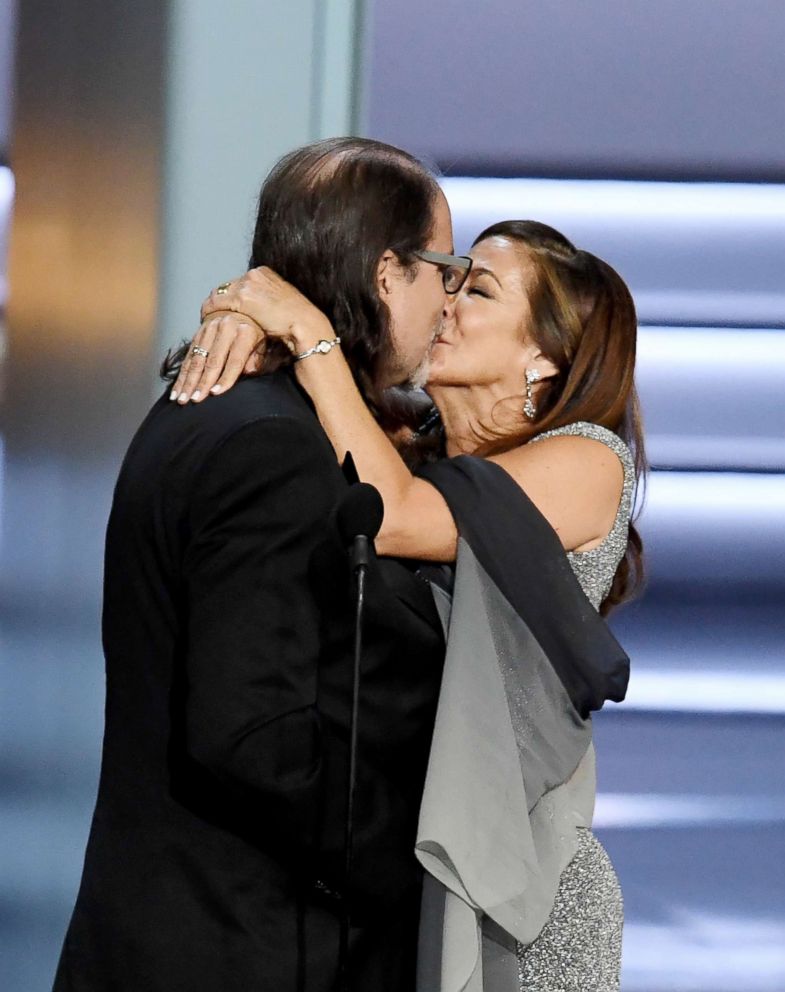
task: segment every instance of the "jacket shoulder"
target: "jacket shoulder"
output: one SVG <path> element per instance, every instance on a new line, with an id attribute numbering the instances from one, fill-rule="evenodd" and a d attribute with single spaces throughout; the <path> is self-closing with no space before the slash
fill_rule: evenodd
<path id="1" fill-rule="evenodd" d="M 257 435 L 264 434 L 265 424 L 273 431 L 277 422 L 293 424 L 315 440 L 311 451 L 317 460 L 314 469 L 323 462 L 325 470 L 335 463 L 334 452 L 309 402 L 289 374 L 274 373 L 263 377 L 243 379 L 225 394 L 182 407 L 168 400 L 168 392 L 157 401 L 136 433 L 124 460 L 120 481 L 145 479 L 148 485 L 167 479 L 178 487 L 187 486 L 211 455 L 225 449 L 227 443 L 239 434 L 249 435 L 248 428 L 256 424 L 259 429 L 250 433 Z"/>
<path id="2" fill-rule="evenodd" d="M 210 431 L 217 438 L 225 435 L 252 421 L 270 418 L 284 417 L 299 421 L 321 433 L 321 429 L 312 407 L 304 394 L 287 373 L 275 373 L 270 375 L 244 378 L 223 395 L 212 397 L 199 404 L 192 404 L 178 410 L 193 421 L 195 427 Z"/>

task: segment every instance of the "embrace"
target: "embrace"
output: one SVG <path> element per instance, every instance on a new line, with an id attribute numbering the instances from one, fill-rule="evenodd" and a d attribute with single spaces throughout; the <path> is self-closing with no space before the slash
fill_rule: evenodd
<path id="1" fill-rule="evenodd" d="M 590 830 L 596 789 L 590 713 L 625 695 L 629 661 L 604 622 L 607 611 L 633 594 L 641 575 L 641 543 L 631 521 L 635 489 L 645 463 L 634 377 L 637 321 L 629 291 L 612 267 L 537 221 L 502 221 L 479 234 L 468 256 L 455 256 L 449 208 L 435 178 L 409 153 L 368 139 L 340 138 L 305 146 L 281 159 L 262 187 L 248 273 L 209 294 L 197 336 L 163 364 L 168 387 L 137 431 L 121 468 L 107 532 L 103 627 L 108 692 L 102 770 L 82 881 L 55 979 L 55 992 L 527 992 L 612 992 L 620 987 L 622 896 L 611 861 Z M 385 513 L 367 572 L 351 876 L 343 875 L 353 676 L 354 587 L 334 512 L 359 477 L 381 493 Z"/>

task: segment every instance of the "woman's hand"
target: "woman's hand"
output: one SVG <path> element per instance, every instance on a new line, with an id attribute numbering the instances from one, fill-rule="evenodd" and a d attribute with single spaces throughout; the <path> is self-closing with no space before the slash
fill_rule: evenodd
<path id="1" fill-rule="evenodd" d="M 258 370 L 258 346 L 265 337 L 281 338 L 294 353 L 306 350 L 321 339 L 335 336 L 328 319 L 296 289 L 269 268 L 260 267 L 213 291 L 202 306 L 202 325 L 191 346 L 209 353 L 191 352 L 172 391 L 172 398 L 183 404 L 191 400 L 199 402 L 208 395 L 224 391 L 232 386 L 243 371 L 250 374 Z"/>
<path id="2" fill-rule="evenodd" d="M 312 399 L 320 421 L 333 446 L 340 463 L 351 450 L 361 478 L 372 481 L 382 493 L 386 513 L 375 545 L 380 554 L 428 558 L 441 561 L 454 560 L 458 534 L 451 514 L 440 494 L 426 481 L 414 479 L 393 445 L 374 419 L 361 395 L 340 347 L 331 349 L 327 354 L 313 354 L 295 366 L 298 381 Z M 234 384 L 250 354 L 266 337 L 283 340 L 295 354 L 307 351 L 321 340 L 332 340 L 336 335 L 326 316 L 292 286 L 268 268 L 259 268 L 213 291 L 202 306 L 203 324 L 192 345 L 210 353 L 206 356 L 191 354 L 188 371 L 182 372 L 174 391 L 183 383 L 178 402 L 199 401 Z"/>
<path id="3" fill-rule="evenodd" d="M 215 395 L 232 387 L 243 373 L 252 374 L 257 373 L 261 357 L 259 349 L 264 337 L 262 329 L 249 318 L 239 313 L 224 311 L 209 313 L 204 319 L 192 342 L 177 379 L 170 394 L 170 399 L 185 405 L 189 400 L 200 402 L 211 394 Z M 203 349 L 194 353 L 194 348 Z"/>
<path id="4" fill-rule="evenodd" d="M 202 320 L 212 313 L 230 311 L 245 315 L 257 324 L 267 337 L 281 338 L 294 351 L 309 347 L 322 338 L 335 336 L 326 316 L 293 286 L 268 267 L 263 266 L 251 270 L 240 278 L 222 286 L 213 291 L 202 306 Z"/>

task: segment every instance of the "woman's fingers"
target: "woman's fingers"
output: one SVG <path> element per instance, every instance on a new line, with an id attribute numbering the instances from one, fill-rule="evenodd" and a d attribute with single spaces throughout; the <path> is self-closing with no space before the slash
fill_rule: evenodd
<path id="1" fill-rule="evenodd" d="M 193 345 L 170 396 L 183 405 L 189 402 L 201 402 L 211 394 L 217 394 L 231 387 L 255 357 L 254 353 L 264 336 L 260 328 L 244 315 L 224 312 L 219 315 L 208 316 L 194 339 Z M 252 371 L 257 371 L 255 360 Z"/>
<path id="2" fill-rule="evenodd" d="M 182 405 L 187 403 L 196 389 L 203 372 L 217 333 L 221 318 L 209 318 L 200 329 L 191 348 L 188 364 L 183 383 L 177 392 L 176 401 Z"/>
<path id="3" fill-rule="evenodd" d="M 251 354 L 244 367 L 243 372 L 247 375 L 255 375 L 260 371 L 261 367 L 262 356 L 258 347 L 255 352 Z"/>
<path id="4" fill-rule="evenodd" d="M 315 333 L 326 320 L 323 314 L 293 287 L 270 269 L 260 267 L 212 291 L 201 306 L 202 323 L 169 397 L 183 405 L 190 401 L 201 402 L 209 395 L 221 393 L 232 387 L 243 373 L 251 374 L 258 373 L 260 362 L 259 348 L 266 335 L 282 339 L 294 352 L 298 350 L 292 336 L 293 325 Z"/>
<path id="5" fill-rule="evenodd" d="M 181 365 L 179 373 L 170 393 L 170 400 L 176 400 L 182 393 L 187 379 L 191 369 L 192 362 L 198 358 L 198 354 L 194 354 L 194 348 L 203 348 L 205 351 L 210 349 L 204 345 L 208 321 L 203 322 L 193 340 Z"/>
<path id="6" fill-rule="evenodd" d="M 257 350 L 264 336 L 259 326 L 249 321 L 240 321 L 236 326 L 236 333 L 219 379 L 210 389 L 214 395 L 225 391 L 233 386 L 242 373 L 253 374 L 259 370 L 260 357 Z"/>
<path id="7" fill-rule="evenodd" d="M 188 354 L 181 364 L 177 379 L 174 384 L 170 393 L 170 400 L 176 400 L 182 389 L 187 375 L 191 354 L 189 350 Z"/>
<path id="8" fill-rule="evenodd" d="M 214 290 L 201 306 L 203 319 L 219 311 L 232 311 L 248 318 L 264 328 L 269 336 L 283 337 L 286 333 L 293 313 L 297 312 L 296 307 L 310 306 L 301 294 L 269 269 L 261 267 L 249 271 L 231 283 L 223 294 L 219 294 Z"/>
<path id="9" fill-rule="evenodd" d="M 224 283 L 213 289 L 207 298 L 203 303 L 201 309 L 201 320 L 204 322 L 209 314 L 219 311 L 233 310 L 235 307 L 227 304 L 232 296 L 234 291 L 241 280 L 237 279 Z"/>
<path id="10" fill-rule="evenodd" d="M 192 402 L 199 402 L 207 397 L 224 369 L 230 350 L 236 339 L 239 320 L 232 314 L 224 314 L 214 319 L 217 325 L 217 329 L 203 367 L 201 375 L 190 397 Z"/>
<path id="11" fill-rule="evenodd" d="M 291 345 L 294 327 L 308 338 L 318 333 L 327 334 L 324 326 L 326 317 L 294 287 L 268 268 L 260 267 L 251 270 L 235 280 L 220 294 L 215 289 L 202 305 L 202 316 L 205 321 L 209 315 L 217 315 L 218 311 L 232 311 L 264 328 L 265 336 L 280 338 Z"/>

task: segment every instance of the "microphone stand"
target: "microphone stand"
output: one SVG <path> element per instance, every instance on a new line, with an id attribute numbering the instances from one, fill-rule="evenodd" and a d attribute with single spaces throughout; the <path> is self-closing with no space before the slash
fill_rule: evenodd
<path id="1" fill-rule="evenodd" d="M 345 855 L 343 870 L 343 900 L 339 944 L 339 992 L 349 992 L 349 975 L 348 962 L 350 921 L 349 890 L 352 862 L 354 809 L 356 786 L 359 700 L 362 648 L 362 627 L 365 593 L 365 583 L 371 543 L 366 535 L 356 535 L 351 550 L 351 562 L 356 581 L 356 599 L 352 696 L 350 729 L 349 771 L 346 814 Z"/>

